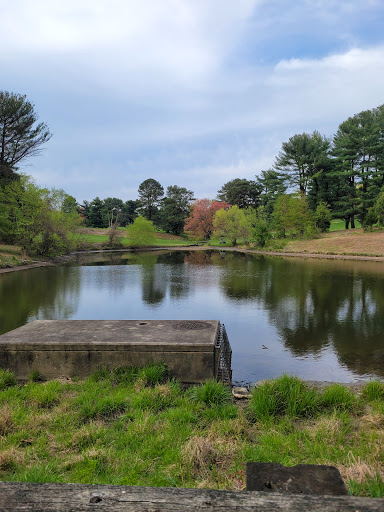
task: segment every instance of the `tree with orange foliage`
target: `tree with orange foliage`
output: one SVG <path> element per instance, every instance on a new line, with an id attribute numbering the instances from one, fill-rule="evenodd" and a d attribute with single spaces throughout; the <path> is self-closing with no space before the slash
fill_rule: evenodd
<path id="1" fill-rule="evenodd" d="M 192 204 L 189 217 L 185 221 L 184 231 L 189 233 L 196 238 L 200 238 L 209 239 L 213 230 L 213 217 L 217 210 L 230 208 L 230 205 L 224 201 L 220 201 L 208 199 L 201 199 L 196 201 Z"/>

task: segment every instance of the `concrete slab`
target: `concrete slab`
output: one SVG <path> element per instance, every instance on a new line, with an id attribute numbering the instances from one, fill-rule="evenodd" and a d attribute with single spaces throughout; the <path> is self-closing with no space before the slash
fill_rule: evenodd
<path id="1" fill-rule="evenodd" d="M 26 379 L 33 371 L 37 371 L 46 378 L 53 378 L 61 376 L 86 376 L 101 367 L 140 366 L 153 362 L 166 362 L 174 376 L 183 382 L 191 383 L 203 381 L 217 376 L 220 357 L 218 346 L 220 322 L 216 320 L 193 321 L 119 320 L 38 320 L 0 336 L 0 367 L 13 370 L 19 379 Z"/>

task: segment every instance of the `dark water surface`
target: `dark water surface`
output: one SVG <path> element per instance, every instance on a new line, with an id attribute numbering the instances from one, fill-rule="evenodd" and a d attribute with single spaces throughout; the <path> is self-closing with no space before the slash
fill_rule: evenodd
<path id="1" fill-rule="evenodd" d="M 163 251 L 146 253 L 93 254 L 78 260 L 75 264 L 29 270 L 0 275 L 0 334 L 37 319 L 217 319 L 225 324 L 233 351 L 233 381 L 251 382 L 286 372 L 306 379 L 344 381 L 377 377 L 384 378 L 384 263 L 351 261 L 310 260 L 214 251 Z"/>

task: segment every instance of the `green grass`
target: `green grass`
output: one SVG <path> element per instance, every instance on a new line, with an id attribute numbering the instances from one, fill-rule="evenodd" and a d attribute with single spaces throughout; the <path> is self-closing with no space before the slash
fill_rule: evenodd
<path id="1" fill-rule="evenodd" d="M 371 381 L 365 385 L 362 391 L 363 396 L 367 399 L 371 401 L 384 401 L 384 383 L 379 381 Z"/>
<path id="2" fill-rule="evenodd" d="M 10 268 L 21 264 L 21 251 L 20 247 L 0 244 L 0 268 Z"/>
<path id="3" fill-rule="evenodd" d="M 6 388 L 14 386 L 16 383 L 15 375 L 10 371 L 9 370 L 0 368 L 0 390 L 6 389 Z"/>
<path id="4" fill-rule="evenodd" d="M 345 230 L 345 220 L 343 219 L 333 219 L 331 222 L 330 231 L 338 231 Z M 360 228 L 362 227 L 359 221 L 360 220 L 355 219 L 355 226 L 356 228 Z"/>
<path id="5" fill-rule="evenodd" d="M 231 393 L 230 389 L 219 382 L 214 380 L 210 380 L 200 386 L 196 386 L 190 389 L 189 395 L 193 400 L 198 401 L 210 406 L 219 406 L 227 404 L 231 399 Z"/>
<path id="6" fill-rule="evenodd" d="M 165 365 L 150 365 L 144 368 L 101 369 L 87 379 L 63 383 L 58 381 L 34 382 L 18 385 L 10 372 L 0 371 L 3 384 L 0 393 L 0 481 L 99 483 L 103 484 L 196 487 L 243 489 L 245 484 L 245 462 L 250 461 L 279 462 L 286 465 L 301 463 L 330 464 L 339 467 L 351 493 L 364 496 L 384 496 L 384 453 L 380 448 L 384 441 L 384 402 L 380 383 L 368 383 L 360 397 L 338 385 L 320 391 L 312 390 L 296 378 L 285 376 L 265 384 L 253 392 L 253 398 L 245 408 L 235 405 L 227 387 L 213 381 L 186 390 L 171 378 Z M 267 395 L 273 396 L 273 400 L 267 401 Z"/>
<path id="7" fill-rule="evenodd" d="M 296 377 L 292 377 L 284 375 L 276 380 L 267 381 L 261 386 L 254 388 L 249 408 L 249 415 L 253 420 L 268 421 L 280 416 L 286 416 L 290 418 L 306 417 L 312 415 L 317 412 L 320 406 L 320 401 L 318 393 Z"/>

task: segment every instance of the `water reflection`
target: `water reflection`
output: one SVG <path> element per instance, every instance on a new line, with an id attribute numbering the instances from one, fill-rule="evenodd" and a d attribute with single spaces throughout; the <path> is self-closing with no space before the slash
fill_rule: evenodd
<path id="1" fill-rule="evenodd" d="M 268 257 L 221 251 L 188 251 L 164 252 L 94 254 L 79 259 L 76 265 L 47 268 L 0 275 L 0 331 L 5 332 L 36 318 L 155 319 L 218 319 L 225 322 L 234 353 L 234 375 L 236 380 L 253 380 L 281 374 L 284 370 L 308 378 L 347 380 L 355 377 L 384 376 L 384 282 L 384 264 L 369 262 L 289 259 Z"/>
<path id="2" fill-rule="evenodd" d="M 0 334 L 4 333 L 35 319 L 67 319 L 72 317 L 76 312 L 80 286 L 80 268 L 63 267 L 36 268 L 30 271 L 26 270 L 12 273 L 7 273 L 0 276 Z"/>
<path id="3" fill-rule="evenodd" d="M 275 325 L 285 346 L 295 356 L 318 355 L 330 344 L 334 348 L 341 364 L 360 375 L 367 374 L 383 375 L 384 351 L 383 335 L 384 329 L 384 289 L 383 285 L 384 267 L 381 263 L 368 264 L 359 262 L 331 261 L 319 260 L 312 261 L 277 258 L 252 257 L 232 255 L 221 263 L 229 270 L 222 274 L 220 283 L 223 291 L 229 298 L 244 299 L 255 298 L 261 301 L 264 308 L 268 311 L 270 322 Z"/>

